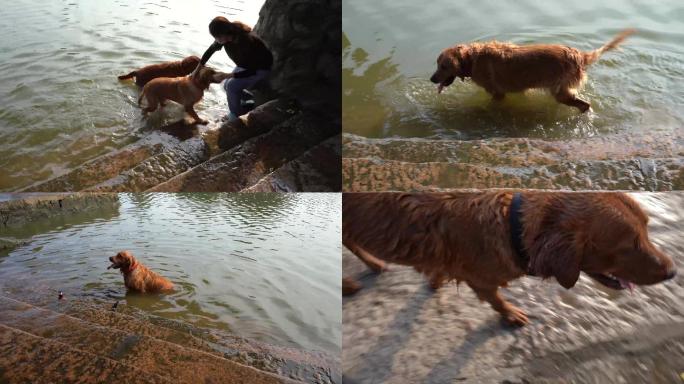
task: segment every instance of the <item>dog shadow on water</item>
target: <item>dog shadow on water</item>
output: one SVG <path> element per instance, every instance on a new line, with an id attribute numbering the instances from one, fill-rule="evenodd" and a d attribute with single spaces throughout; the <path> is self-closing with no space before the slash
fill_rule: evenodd
<path id="1" fill-rule="evenodd" d="M 143 125 L 139 131 L 146 133 L 159 132 L 165 133 L 177 139 L 181 142 L 198 136 L 200 135 L 199 124 L 189 124 L 186 119 L 182 119 L 172 122 L 163 121 L 162 118 L 148 118 L 143 121 Z"/>

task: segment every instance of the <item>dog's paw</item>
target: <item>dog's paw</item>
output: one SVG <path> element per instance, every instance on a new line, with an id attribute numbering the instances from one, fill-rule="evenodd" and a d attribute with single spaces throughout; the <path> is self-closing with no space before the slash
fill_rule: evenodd
<path id="1" fill-rule="evenodd" d="M 529 323 L 528 315 L 522 310 L 512 305 L 507 305 L 506 312 L 502 314 L 503 320 L 510 325 L 517 326 L 523 326 Z"/>

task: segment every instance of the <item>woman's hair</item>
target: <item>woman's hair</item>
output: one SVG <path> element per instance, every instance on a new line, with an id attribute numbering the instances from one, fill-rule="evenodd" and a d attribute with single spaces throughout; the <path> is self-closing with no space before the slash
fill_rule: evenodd
<path id="1" fill-rule="evenodd" d="M 218 36 L 235 35 L 247 33 L 251 32 L 251 27 L 250 27 L 243 23 L 238 21 L 231 22 L 223 16 L 216 17 L 210 22 L 209 27 L 210 34 L 215 37 Z"/>

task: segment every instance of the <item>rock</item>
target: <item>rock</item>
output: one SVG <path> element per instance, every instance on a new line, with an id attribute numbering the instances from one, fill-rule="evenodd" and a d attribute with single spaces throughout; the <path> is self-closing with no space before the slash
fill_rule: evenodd
<path id="1" fill-rule="evenodd" d="M 99 213 L 117 211 L 119 206 L 118 196 L 111 194 L 77 193 L 64 194 L 14 195 L 20 198 L 0 202 L 0 228 L 23 225 L 27 223 L 32 223 L 34 227 L 38 227 L 39 221 L 71 214 L 92 211 Z"/>
<path id="2" fill-rule="evenodd" d="M 341 135 L 337 135 L 325 141 L 262 179 L 256 184 L 242 191 L 245 192 L 294 192 L 304 190 L 311 192 L 333 192 L 341 190 L 341 171 L 339 167 L 341 143 Z"/>
<path id="3" fill-rule="evenodd" d="M 289 1 L 267 0 L 260 11 L 260 18 L 253 30 L 268 44 L 274 56 L 274 64 L 270 81 L 272 88 L 280 93 L 296 99 L 305 108 L 309 108 L 339 116 L 341 109 L 341 0 L 295 0 Z"/>

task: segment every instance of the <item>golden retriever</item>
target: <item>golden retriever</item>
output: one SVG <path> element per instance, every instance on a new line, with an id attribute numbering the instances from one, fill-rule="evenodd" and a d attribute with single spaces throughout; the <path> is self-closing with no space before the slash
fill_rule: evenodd
<path id="1" fill-rule="evenodd" d="M 142 100 L 145 99 L 147 103 L 147 107 L 143 109 L 143 113 L 149 113 L 155 111 L 158 106 L 164 107 L 168 99 L 183 105 L 186 112 L 194 119 L 193 123 L 206 124 L 209 122 L 200 118 L 194 109 L 194 105 L 202 99 L 205 90 L 213 83 L 218 83 L 232 76 L 232 74 L 220 72 L 208 67 L 204 67 L 199 70 L 197 76 L 190 76 L 171 78 L 156 78 L 147 83 L 143 88 L 137 103 L 142 106 Z"/>
<path id="2" fill-rule="evenodd" d="M 120 270 L 124 277 L 125 286 L 131 290 L 143 293 L 148 293 L 170 291 L 174 289 L 173 283 L 144 266 L 135 258 L 131 252 L 127 251 L 122 251 L 113 256 L 108 259 L 112 263 L 107 269 L 113 268 Z"/>
<path id="3" fill-rule="evenodd" d="M 599 59 L 604 52 L 614 49 L 628 36 L 635 31 L 630 29 L 622 32 L 610 42 L 598 49 L 588 52 L 583 52 L 577 49 L 561 45 L 544 44 L 520 46 L 509 43 L 493 42 L 465 44 L 453 46 L 442 51 L 437 60 L 437 69 L 429 80 L 438 85 L 438 93 L 451 84 L 458 77 L 464 80 L 468 76 L 478 85 L 482 87 L 496 100 L 504 99 L 506 93 L 523 91 L 534 88 L 548 89 L 558 102 L 578 108 L 582 113 L 590 109 L 590 103 L 577 97 L 576 92 L 586 79 L 586 67 Z"/>
<path id="4" fill-rule="evenodd" d="M 613 289 L 632 288 L 634 284 L 643 285 L 653 284 L 672 278 L 676 271 L 672 259 L 656 248 L 649 240 L 647 229 L 648 217 L 633 199 L 622 193 L 574 193 L 492 191 L 488 192 L 432 193 L 343 193 L 343 244 L 373 270 L 382 271 L 385 261 L 412 266 L 428 277 L 433 288 L 438 288 L 448 280 L 465 281 L 474 291 L 480 300 L 487 301 L 509 323 L 519 325 L 528 323 L 527 314 L 506 301 L 497 290 L 510 281 L 527 274 L 544 278 L 553 277 L 566 289 L 573 287 L 582 271 L 600 283 Z M 343 293 L 353 293 L 361 286 L 347 277 L 343 282 Z M 519 205 L 513 205 L 514 216 L 510 209 L 516 198 Z"/>
<path id="5" fill-rule="evenodd" d="M 118 80 L 126 80 L 135 77 L 135 84 L 142 87 L 152 80 L 159 77 L 177 77 L 190 75 L 200 62 L 200 58 L 196 56 L 190 56 L 178 61 L 166 62 L 157 64 L 149 65 L 133 71 L 125 75 L 118 76 Z"/>

